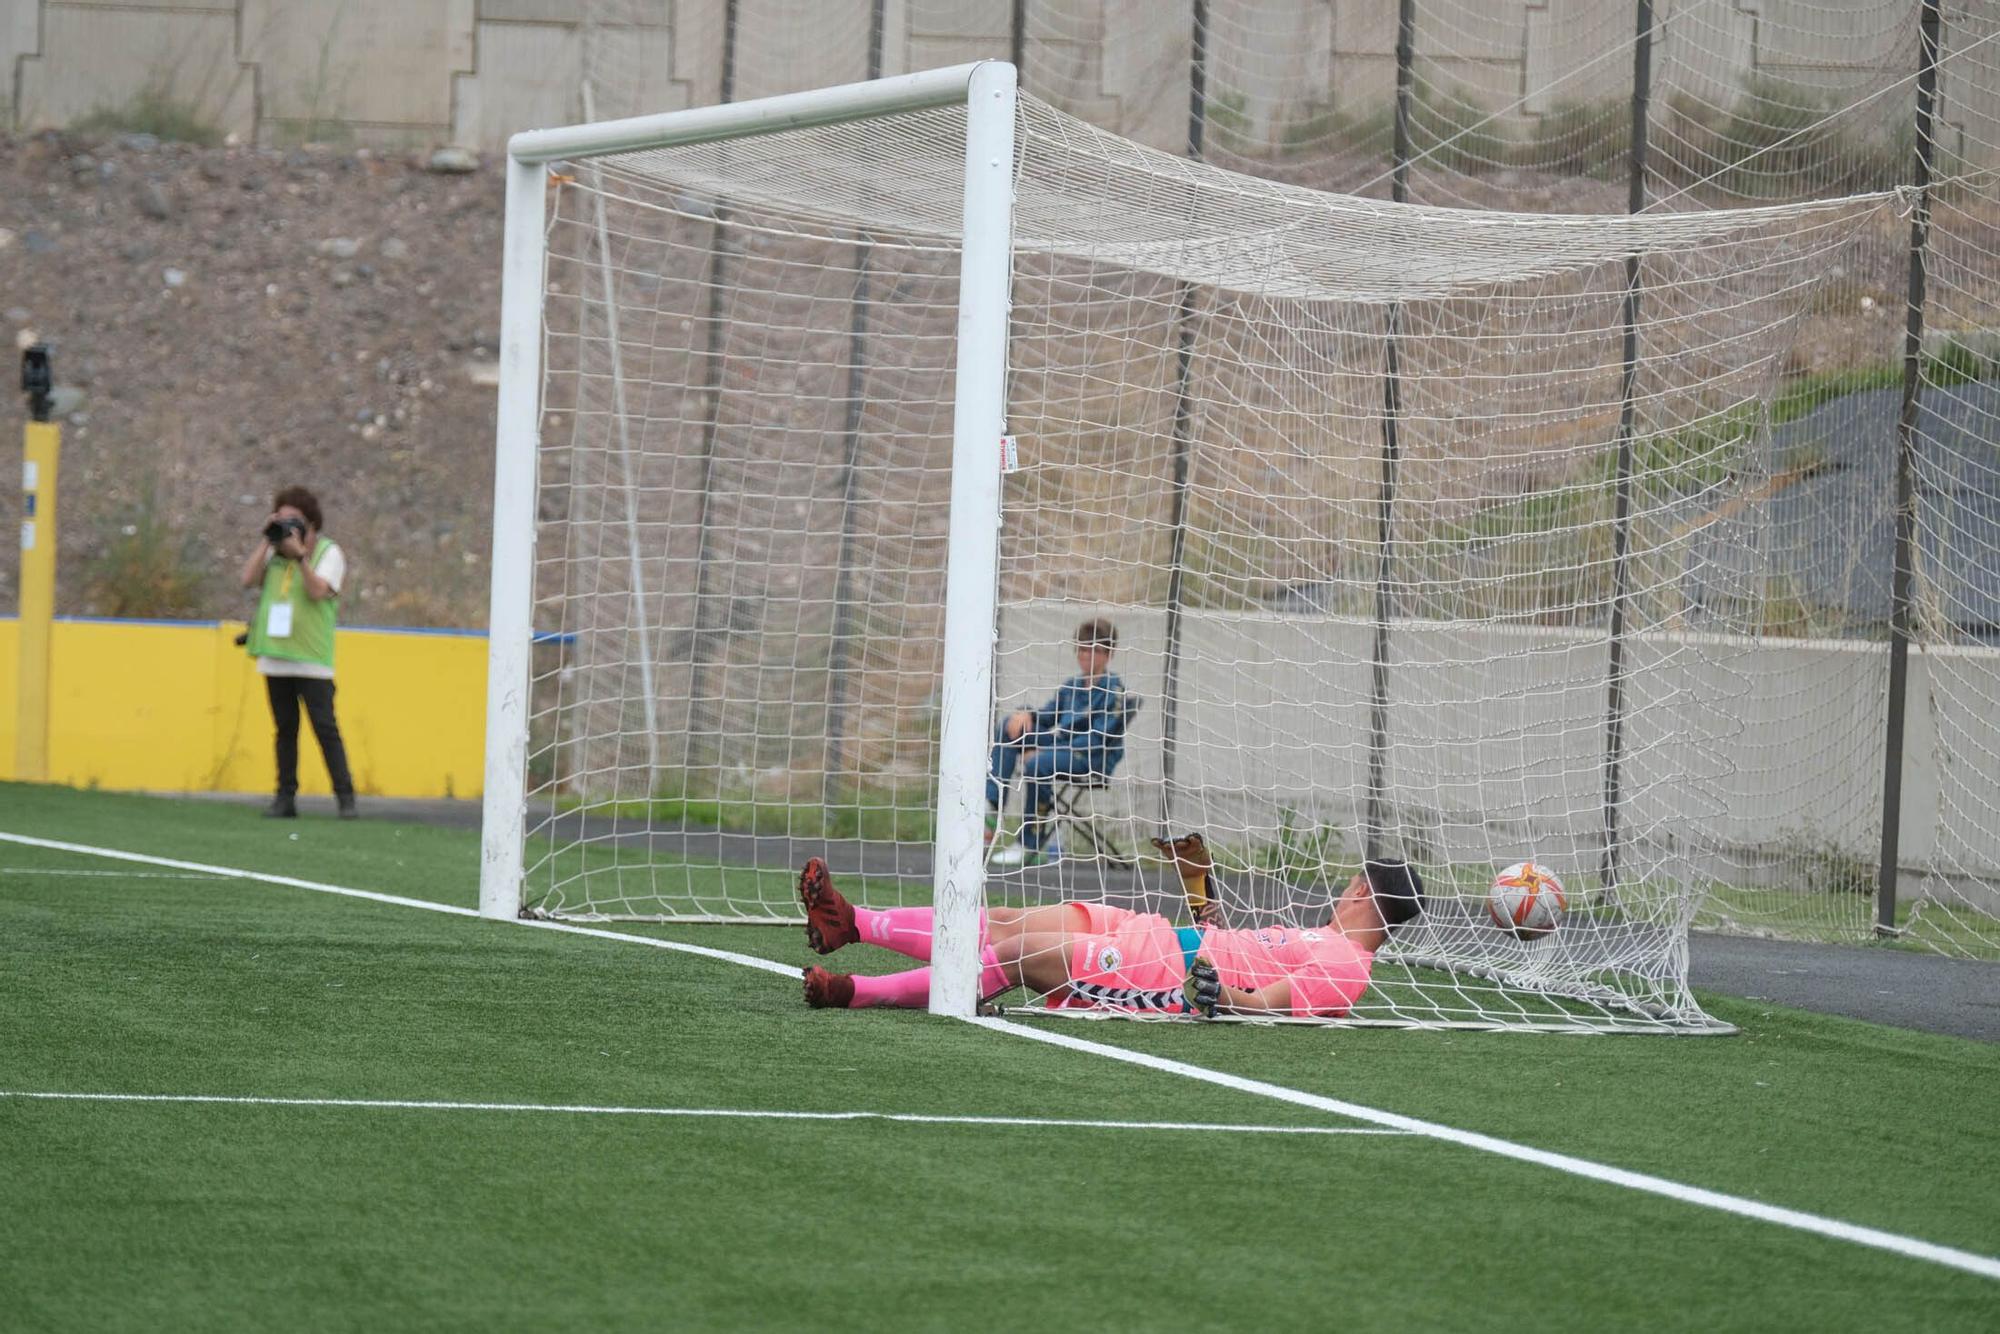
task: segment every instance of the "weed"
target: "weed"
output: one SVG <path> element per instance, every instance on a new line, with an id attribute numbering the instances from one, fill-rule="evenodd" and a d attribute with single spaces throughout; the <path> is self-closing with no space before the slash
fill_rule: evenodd
<path id="1" fill-rule="evenodd" d="M 268 134 L 273 142 L 285 145 L 306 144 L 343 144 L 353 141 L 353 128 L 335 114 L 335 109 L 351 77 L 351 71 L 345 67 L 336 70 L 333 59 L 339 29 L 346 7 L 330 7 L 332 11 L 326 31 L 320 36 L 314 73 L 296 91 L 301 115 L 267 118 Z"/>
<path id="2" fill-rule="evenodd" d="M 1833 894 L 1851 894 L 1872 898 L 1876 891 L 1878 875 L 1876 865 L 1866 857 L 1843 848 L 1822 836 L 1799 835 L 1785 851 L 1791 864 L 1797 868 L 1797 878 L 1808 891 Z"/>
<path id="3" fill-rule="evenodd" d="M 1683 183 L 1710 181 L 1726 193 L 1741 197 L 1788 198 L 1888 189 L 1907 181 L 1913 158 L 1913 130 L 1899 118 L 1888 118 L 1888 130 L 1877 129 L 1884 118 L 1843 115 L 1840 96 L 1766 76 L 1749 78 L 1727 111 L 1718 111 L 1685 95 L 1669 100 L 1661 133 L 1653 138 L 1661 172 Z"/>
<path id="4" fill-rule="evenodd" d="M 1315 822 L 1303 823 L 1300 810 L 1287 805 L 1281 809 L 1278 833 L 1275 841 L 1260 844 L 1251 849 L 1246 860 L 1250 869 L 1269 873 L 1296 884 L 1313 885 L 1331 882 L 1330 869 L 1341 865 L 1347 856 L 1342 831 L 1334 826 Z"/>
<path id="5" fill-rule="evenodd" d="M 1378 140 L 1384 127 L 1379 120 L 1372 122 L 1342 111 L 1328 102 L 1312 99 L 1304 103 L 1292 118 L 1287 120 L 1280 131 L 1280 147 L 1287 155 L 1308 152 L 1330 141 L 1379 150 L 1386 146 L 1386 140 L 1371 143 L 1368 132 L 1372 128 Z"/>
<path id="6" fill-rule="evenodd" d="M 1514 151 L 1503 125 L 1470 92 L 1458 85 L 1440 86 L 1420 81 L 1415 89 L 1410 116 L 1410 135 L 1413 154 L 1433 167 L 1474 175 L 1508 163 Z"/>
<path id="7" fill-rule="evenodd" d="M 122 104 L 97 107 L 71 124 L 71 131 L 83 135 L 108 135 L 120 133 L 148 133 L 164 141 L 210 146 L 222 142 L 222 130 L 205 116 L 196 100 L 177 96 L 170 79 L 155 77 Z"/>
<path id="8" fill-rule="evenodd" d="M 194 534 L 179 530 L 163 515 L 154 482 L 142 482 L 138 503 L 130 513 L 113 517 L 114 530 L 102 544 L 100 553 L 87 568 L 85 593 L 86 603 L 102 615 L 142 618 L 189 617 L 201 611 L 211 571 Z"/>
<path id="9" fill-rule="evenodd" d="M 1247 98 L 1243 93 L 1219 90 L 1208 98 L 1206 105 L 1206 130 L 1214 136 L 1216 146 L 1228 152 L 1239 155 L 1251 154 L 1264 147 L 1255 134 L 1255 127 L 1247 111 Z"/>
<path id="10" fill-rule="evenodd" d="M 1630 100 L 1621 98 L 1595 102 L 1559 102 L 1534 122 L 1527 139 L 1515 147 L 1514 159 L 1519 166 L 1538 171 L 1608 180 L 1623 179 L 1628 171 L 1632 119 Z"/>

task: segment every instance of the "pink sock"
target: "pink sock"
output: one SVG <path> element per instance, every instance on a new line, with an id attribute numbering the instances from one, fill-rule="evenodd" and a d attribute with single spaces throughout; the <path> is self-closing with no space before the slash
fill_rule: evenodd
<path id="1" fill-rule="evenodd" d="M 927 967 L 881 976 L 854 975 L 855 989 L 851 1007 L 891 1006 L 905 1008 L 922 1008 L 928 1006 L 931 972 Z"/>
<path id="2" fill-rule="evenodd" d="M 879 910 L 856 906 L 854 910 L 856 925 L 862 941 L 883 947 L 917 960 L 928 962 L 932 957 L 932 939 L 934 931 L 934 910 L 927 907 L 916 907 Z M 986 939 L 986 916 L 982 911 L 979 916 L 979 935 L 982 942 Z"/>
<path id="3" fill-rule="evenodd" d="M 979 957 L 982 965 L 979 996 L 983 1000 L 997 995 L 1009 989 L 1014 985 L 1013 981 L 999 965 L 996 952 L 991 946 L 982 946 Z"/>
<path id="4" fill-rule="evenodd" d="M 921 961 L 930 961 L 934 914 L 931 908 L 899 908 L 879 910 L 856 906 L 854 910 L 856 924 L 862 941 L 879 946 Z"/>
<path id="5" fill-rule="evenodd" d="M 906 1008 L 925 1008 L 929 1001 L 931 970 L 927 967 L 881 976 L 857 975 L 853 977 L 855 991 L 851 1008 L 886 1006 Z M 996 954 L 991 947 L 984 947 L 980 955 L 982 967 L 979 995 L 983 999 L 1004 992 L 1013 986 L 1012 980 L 998 963 Z"/>

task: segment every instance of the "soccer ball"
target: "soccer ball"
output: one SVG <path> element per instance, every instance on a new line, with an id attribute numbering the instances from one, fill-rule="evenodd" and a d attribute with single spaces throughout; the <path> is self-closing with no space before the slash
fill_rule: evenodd
<path id="1" fill-rule="evenodd" d="M 1566 906 L 1564 889 L 1558 878 L 1539 864 L 1528 861 L 1510 866 L 1496 875 L 1489 890 L 1488 907 L 1492 922 L 1502 930 L 1524 941 L 1539 939 L 1553 930 Z"/>

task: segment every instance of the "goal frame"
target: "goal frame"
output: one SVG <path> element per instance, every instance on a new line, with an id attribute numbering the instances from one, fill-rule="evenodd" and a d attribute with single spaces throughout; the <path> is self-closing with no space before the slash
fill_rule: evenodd
<path id="1" fill-rule="evenodd" d="M 496 920 L 519 917 L 523 904 L 527 741 L 537 484 L 544 368 L 542 363 L 547 197 L 552 163 L 646 149 L 745 137 L 956 105 L 967 108 L 958 313 L 933 886 L 936 912 L 930 1011 L 970 1018 L 977 1002 L 978 915 L 984 898 L 983 787 L 991 706 L 1000 516 L 1000 442 L 1005 433 L 1005 378 L 1010 302 L 1017 76 L 1009 62 L 983 61 L 824 89 L 668 113 L 518 133 L 508 142 L 489 618 L 487 705 L 479 914 Z"/>

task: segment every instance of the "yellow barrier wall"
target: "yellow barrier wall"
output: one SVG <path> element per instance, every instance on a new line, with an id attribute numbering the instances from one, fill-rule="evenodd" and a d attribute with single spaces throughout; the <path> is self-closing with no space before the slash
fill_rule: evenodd
<path id="1" fill-rule="evenodd" d="M 263 681 L 246 652 L 232 643 L 242 624 L 58 619 L 54 624 L 49 778 L 58 783 L 126 790 L 268 792 L 276 786 L 271 722 Z M 486 640 L 479 634 L 341 628 L 336 643 L 336 709 L 358 791 L 367 796 L 477 797 L 483 781 Z M 18 622 L 0 619 L 0 778 L 12 778 L 15 752 Z M 302 715 L 300 778 L 304 794 L 329 794 L 326 771 L 308 722 Z"/>

